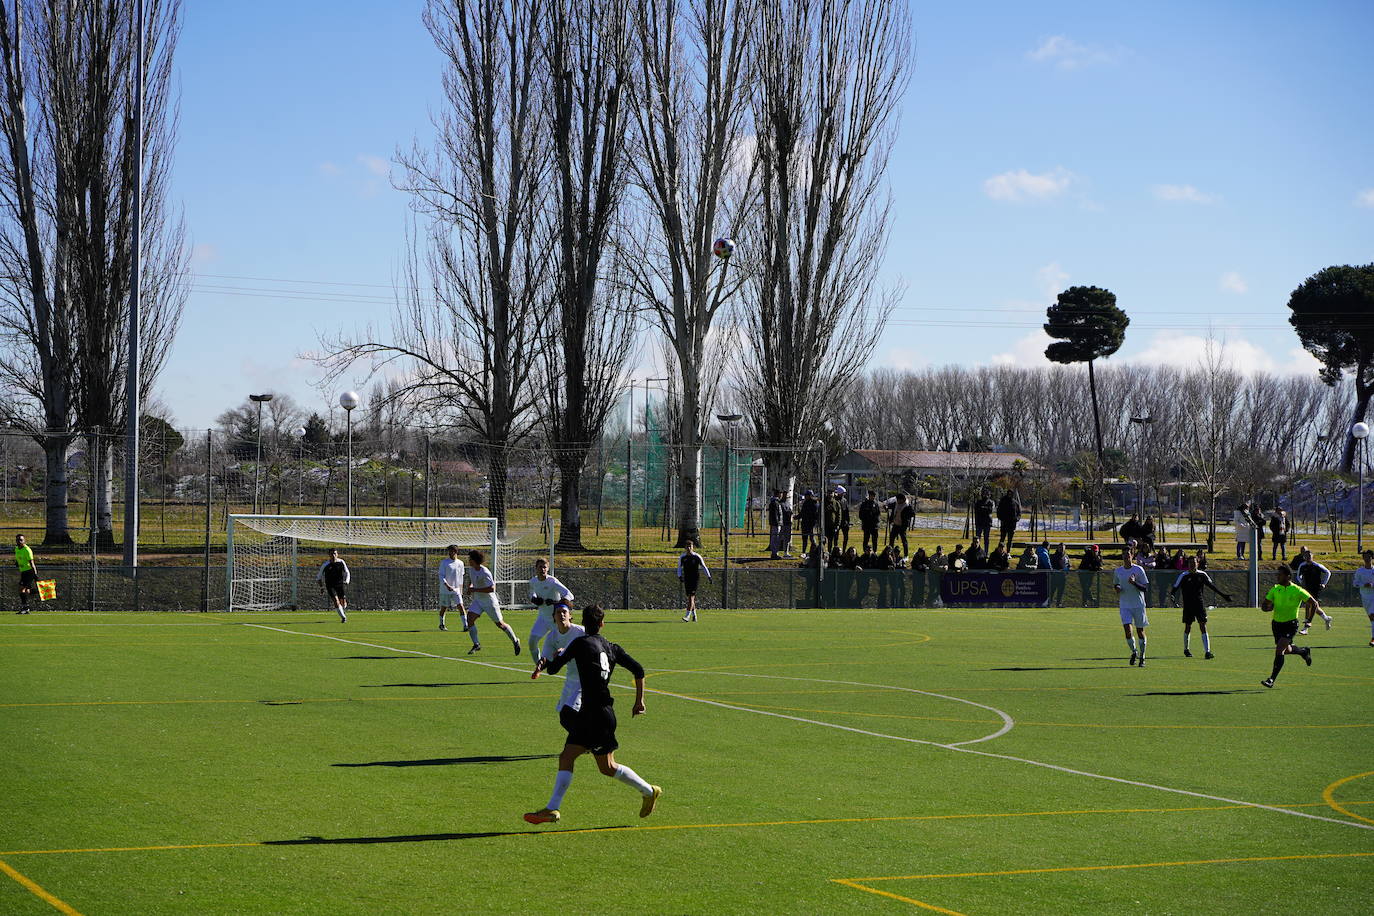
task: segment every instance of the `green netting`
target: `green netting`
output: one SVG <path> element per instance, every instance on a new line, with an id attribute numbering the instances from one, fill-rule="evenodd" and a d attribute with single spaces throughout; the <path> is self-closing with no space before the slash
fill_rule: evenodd
<path id="1" fill-rule="evenodd" d="M 675 505 L 673 483 L 678 469 L 673 459 L 673 450 L 663 434 L 668 431 L 667 410 L 660 404 L 648 403 L 646 407 L 646 425 L 648 436 L 643 465 L 644 525 L 674 524 Z M 701 454 L 702 527 L 719 527 L 723 516 L 728 449 L 718 446 L 705 446 Z M 729 464 L 731 527 L 743 527 L 746 516 L 750 474 L 754 458 L 752 453 L 737 449 L 730 453 Z"/>

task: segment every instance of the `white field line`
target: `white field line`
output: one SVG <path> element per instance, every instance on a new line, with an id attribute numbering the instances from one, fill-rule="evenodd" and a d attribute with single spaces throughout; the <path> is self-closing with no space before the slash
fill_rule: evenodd
<path id="1" fill-rule="evenodd" d="M 646 688 L 646 693 L 668 696 L 715 707 L 781 719 L 901 742 L 929 746 L 957 752 L 1020 763 L 1080 776 L 1229 804 L 1243 806 L 1365 830 L 1374 830 L 1374 825 L 1322 816 L 1287 808 L 1170 787 L 1075 769 L 1030 759 L 995 753 L 961 746 L 970 742 L 950 744 L 887 734 L 764 710 L 755 709 Z M 416 650 L 397 648 L 321 634 L 309 633 L 259 624 L 243 625 L 299 636 L 313 637 L 366 647 L 445 660 L 465 662 L 485 667 L 524 673 L 522 669 L 461 657 L 445 656 Z M 804 681 L 812 679 L 731 673 L 732 676 L 787 679 Z M 928 695 L 955 700 L 959 699 L 933 693 Z M 691 672 L 721 675 L 727 672 Z M 921 693 L 911 688 L 891 688 Z M 1010 727 L 1004 723 L 1002 734 Z M 992 706 L 983 708 L 996 711 Z M 834 681 L 830 683 L 850 683 Z"/>

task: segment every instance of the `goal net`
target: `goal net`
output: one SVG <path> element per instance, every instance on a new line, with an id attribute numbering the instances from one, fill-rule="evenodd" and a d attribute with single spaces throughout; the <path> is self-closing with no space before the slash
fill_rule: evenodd
<path id="1" fill-rule="evenodd" d="M 421 581 L 434 585 L 423 593 L 434 592 L 426 601 L 437 600 L 437 584 L 435 555 L 454 543 L 464 551 L 477 548 L 485 551 L 504 603 L 510 603 L 522 593 L 516 586 L 528 580 L 533 559 L 546 551 L 540 538 L 499 535 L 495 518 L 423 518 L 411 517 L 264 515 L 233 514 L 229 517 L 227 537 L 227 589 L 229 610 L 279 610 L 300 607 L 302 584 L 313 588 L 320 555 L 332 547 L 360 546 L 370 548 L 367 557 L 341 550 L 356 579 L 367 572 L 370 559 L 413 569 Z"/>

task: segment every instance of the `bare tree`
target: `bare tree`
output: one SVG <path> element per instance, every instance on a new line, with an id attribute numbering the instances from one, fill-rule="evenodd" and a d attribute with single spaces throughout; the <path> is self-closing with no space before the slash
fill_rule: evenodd
<path id="1" fill-rule="evenodd" d="M 635 317 L 625 282 L 608 283 L 604 274 L 622 275 L 621 266 L 605 259 L 615 232 L 621 230 L 627 165 L 626 140 L 631 68 L 630 11 L 626 0 L 590 3 L 573 0 L 550 0 L 547 17 L 546 64 L 552 133 L 552 174 L 555 193 L 549 196 L 549 216 L 557 246 L 558 268 L 551 325 L 556 345 L 546 349 L 551 361 L 545 374 L 548 400 L 547 427 L 560 477 L 559 548 L 581 549 L 581 485 L 590 450 L 600 442 L 607 418 L 621 388 L 624 371 L 633 347 Z"/>
<path id="2" fill-rule="evenodd" d="M 910 51 L 906 5 L 898 0 L 862 0 L 858 2 L 763 0 L 751 71 L 754 130 L 760 177 L 756 254 L 745 253 L 747 279 L 738 314 L 746 342 L 738 361 L 748 413 L 760 444 L 774 446 L 811 444 L 837 409 L 839 393 L 868 360 L 893 304 L 893 296 L 875 288 L 887 236 L 890 201 L 884 178 Z M 771 452 L 773 477 L 791 479 L 799 453 Z"/>
<path id="3" fill-rule="evenodd" d="M 643 232 L 629 234 L 631 253 L 625 263 L 632 268 L 634 293 L 672 348 L 681 409 L 678 418 L 678 544 L 700 543 L 701 503 L 700 482 L 701 448 L 719 378 L 703 370 L 716 361 L 708 351 L 724 343 L 712 326 L 733 287 L 726 287 L 725 263 L 710 254 L 714 237 L 728 233 L 741 207 L 751 198 L 755 174 L 744 156 L 750 38 L 757 21 L 754 0 L 638 0 L 633 14 L 638 61 L 634 106 L 636 184 L 647 215 Z"/>
<path id="4" fill-rule="evenodd" d="M 402 173 L 397 186 L 413 195 L 413 207 L 429 221 L 423 239 L 412 237 L 404 292 L 387 336 L 369 328 L 362 340 L 330 339 L 320 361 L 334 377 L 358 362 L 369 362 L 374 373 L 391 364 L 404 369 L 405 395 L 417 409 L 471 432 L 486 448 L 488 470 L 487 511 L 505 527 L 508 449 L 529 431 L 537 395 L 534 375 L 546 338 L 552 261 L 549 234 L 540 219 L 547 176 L 549 126 L 540 73 L 544 65 L 546 3 L 540 0 L 429 0 L 422 18 L 445 60 L 443 83 L 448 109 L 435 117 L 435 147 L 399 155 Z"/>
<path id="5" fill-rule="evenodd" d="M 79 0 L 0 1 L 0 92 L 0 202 L 0 385 L 6 392 L 5 420 L 29 432 L 44 449 L 47 467 L 45 543 L 68 543 L 66 454 L 75 429 L 112 431 L 125 424 L 124 377 L 128 360 L 126 341 L 132 273 L 133 203 L 136 182 L 143 183 L 141 304 L 142 394 L 149 394 L 175 335 L 185 299 L 186 248 L 182 223 L 168 210 L 167 183 L 177 121 L 170 71 L 180 26 L 180 0 L 150 0 L 145 27 L 143 173 L 137 174 L 138 125 L 135 119 L 135 26 L 132 5 Z M 106 450 L 99 474 L 97 521 L 102 539 L 110 541 L 113 450 Z"/>
<path id="6" fill-rule="evenodd" d="M 1202 364 L 1189 376 L 1186 387 L 1187 401 L 1191 408 L 1189 421 L 1181 437 L 1180 450 L 1208 502 L 1207 537 L 1209 550 L 1215 549 L 1217 500 L 1228 486 L 1231 469 L 1229 458 L 1236 434 L 1235 391 L 1240 382 L 1239 374 L 1225 363 L 1219 346 L 1209 339 Z"/>

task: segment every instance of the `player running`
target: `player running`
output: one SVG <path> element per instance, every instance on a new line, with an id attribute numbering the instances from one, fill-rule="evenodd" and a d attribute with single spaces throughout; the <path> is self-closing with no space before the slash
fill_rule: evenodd
<path id="1" fill-rule="evenodd" d="M 1192 657 L 1190 642 L 1192 625 L 1196 620 L 1202 640 L 1206 660 L 1214 659 L 1214 655 L 1210 648 L 1210 638 L 1207 630 L 1208 608 L 1204 605 L 1202 597 L 1204 588 L 1209 588 L 1228 602 L 1233 598 L 1218 589 L 1208 574 L 1199 570 L 1196 557 L 1189 557 L 1186 562 L 1186 570 L 1177 577 L 1170 591 L 1170 597 L 1176 601 L 1178 593 L 1182 592 L 1182 618 L 1184 625 L 1184 657 Z"/>
<path id="2" fill-rule="evenodd" d="M 1291 569 L 1286 564 L 1277 567 L 1278 581 L 1268 592 L 1261 603 L 1261 611 L 1273 613 L 1271 626 L 1275 642 L 1275 656 L 1271 675 L 1260 683 L 1267 688 L 1273 688 L 1277 677 L 1284 665 L 1286 654 L 1298 654 L 1309 667 L 1312 663 L 1311 648 L 1294 646 L 1293 641 L 1298 630 L 1297 613 L 1300 607 L 1308 610 L 1310 620 L 1312 608 L 1317 605 L 1316 599 L 1304 588 L 1293 583 Z"/>
<path id="3" fill-rule="evenodd" d="M 703 558 L 695 550 L 694 545 L 689 542 L 684 553 L 680 556 L 677 568 L 677 574 L 686 595 L 686 613 L 682 618 L 684 622 L 693 622 L 697 621 L 696 606 L 696 595 L 699 585 L 700 575 L 704 572 L 708 580 L 712 578 Z"/>
<path id="4" fill-rule="evenodd" d="M 550 661 L 565 650 L 572 642 L 586 632 L 583 627 L 572 623 L 572 609 L 567 603 L 559 602 L 552 607 L 553 629 L 543 643 L 531 679 L 536 679 L 545 669 Z M 570 734 L 581 706 L 581 682 L 575 660 L 566 665 L 564 685 L 556 706 L 560 723 Z"/>
<path id="5" fill-rule="evenodd" d="M 1130 665 L 1144 667 L 1146 658 L 1146 629 L 1148 622 L 1146 611 L 1146 592 L 1148 580 L 1144 569 L 1136 563 L 1131 549 L 1123 550 L 1121 565 L 1114 570 L 1114 586 L 1119 598 L 1120 619 L 1124 629 L 1126 642 L 1131 649 Z M 1132 625 L 1138 640 L 1132 636 Z"/>
<path id="6" fill-rule="evenodd" d="M 1314 599 L 1315 614 L 1320 614 L 1328 631 L 1332 628 L 1332 618 L 1323 611 L 1317 601 L 1331 577 L 1330 569 L 1313 559 L 1311 552 L 1308 548 L 1303 548 L 1300 562 L 1296 569 L 1296 580 Z M 1304 622 L 1298 635 L 1306 635 L 1309 631 L 1314 615 L 1314 611 L 1308 608 Z"/>
<path id="7" fill-rule="evenodd" d="M 452 544 L 447 547 L 447 557 L 440 562 L 438 572 L 440 585 L 439 608 L 439 631 L 446 631 L 446 613 L 450 607 L 456 607 L 465 621 L 463 629 L 467 630 L 462 590 L 464 577 L 464 565 L 459 556 L 459 546 Z"/>
<path id="8" fill-rule="evenodd" d="M 37 590 L 37 569 L 32 549 L 26 543 L 24 534 L 16 534 L 15 560 L 19 572 L 18 595 L 21 605 L 20 609 L 15 612 L 22 615 L 30 613 L 29 604 L 29 599 Z"/>
<path id="9" fill-rule="evenodd" d="M 570 590 L 557 579 L 549 574 L 549 564 L 547 559 L 541 557 L 534 562 L 535 574 L 529 581 L 530 593 L 530 602 L 535 605 L 536 613 L 527 641 L 532 655 L 540 654 L 540 640 L 554 628 L 555 620 L 556 606 L 561 603 L 571 607 L 574 597 Z"/>
<path id="10" fill-rule="evenodd" d="M 331 549 L 328 554 L 328 559 L 321 565 L 316 578 L 322 590 L 333 603 L 342 623 L 347 623 L 346 609 L 347 605 L 346 587 L 351 581 L 351 574 L 345 561 L 340 558 L 338 549 Z"/>
<path id="11" fill-rule="evenodd" d="M 552 674 L 575 662 L 582 695 L 579 711 L 563 723 L 569 734 L 559 758 L 559 768 L 548 804 L 541 810 L 524 814 L 524 819 L 531 824 L 557 823 L 561 817 L 559 808 L 572 780 L 575 760 L 584 753 L 592 753 L 601 773 L 635 788 L 643 796 L 639 816 L 647 818 L 654 810 L 663 790 L 646 782 L 630 768 L 616 763 L 613 752 L 619 747 L 616 737 L 616 721 L 610 689 L 610 678 L 617 664 L 631 671 L 637 692 L 631 714 L 638 716 L 645 712 L 643 667 L 619 646 L 600 636 L 605 613 L 594 603 L 583 610 L 582 623 L 587 633 L 569 643 L 566 649 L 547 664 L 545 671 Z"/>
<path id="12" fill-rule="evenodd" d="M 1369 617 L 1371 628 L 1371 638 L 1368 645 L 1374 648 L 1374 550 L 1365 550 L 1362 555 L 1363 565 L 1354 572 L 1353 584 L 1359 593 L 1362 605 Z"/>
<path id="13" fill-rule="evenodd" d="M 479 550 L 471 550 L 468 555 L 468 569 L 466 573 L 468 599 L 466 615 L 466 627 L 472 642 L 468 655 L 482 650 L 476 625 L 478 618 L 484 614 L 488 615 L 499 628 L 504 631 L 513 644 L 515 656 L 520 656 L 521 645 L 513 630 L 503 619 L 495 592 L 495 582 L 490 570 L 484 566 L 484 553 Z"/>

